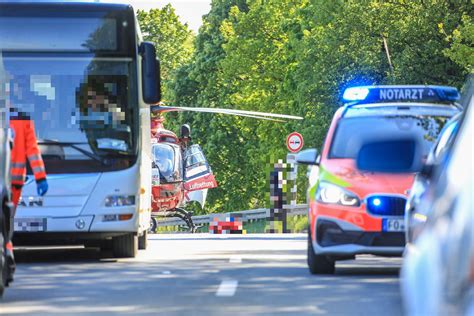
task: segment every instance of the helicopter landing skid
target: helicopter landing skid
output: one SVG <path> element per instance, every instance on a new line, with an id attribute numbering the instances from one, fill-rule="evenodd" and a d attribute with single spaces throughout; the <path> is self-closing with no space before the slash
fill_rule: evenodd
<path id="1" fill-rule="evenodd" d="M 192 213 L 180 208 L 175 208 L 174 213 L 175 214 L 171 214 L 168 216 L 166 217 L 177 217 L 181 219 L 186 223 L 188 227 L 188 231 L 191 233 L 195 233 L 196 228 L 193 222 L 192 217 Z"/>
<path id="2" fill-rule="evenodd" d="M 153 231 L 155 232 L 157 227 L 156 221 L 156 217 L 162 217 L 169 218 L 176 217 L 182 219 L 186 224 L 188 228 L 188 232 L 193 233 L 195 233 L 197 228 L 201 227 L 199 226 L 194 225 L 192 218 L 193 213 L 180 208 L 176 208 L 173 210 L 164 212 L 158 215 L 157 216 L 152 216 L 153 225 L 152 226 Z"/>

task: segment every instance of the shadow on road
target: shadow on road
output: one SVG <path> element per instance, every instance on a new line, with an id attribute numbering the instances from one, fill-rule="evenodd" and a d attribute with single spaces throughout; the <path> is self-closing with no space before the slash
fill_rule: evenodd
<path id="1" fill-rule="evenodd" d="M 349 267 L 336 267 L 335 275 L 343 277 L 346 276 L 398 276 L 400 271 L 400 267 L 374 267 L 369 264 L 367 266 Z"/>
<path id="2" fill-rule="evenodd" d="M 110 262 L 115 262 L 118 260 L 114 259 L 111 252 L 100 252 L 98 248 L 58 247 L 49 249 L 43 248 L 34 249 L 36 248 L 21 249 L 15 250 L 15 257 L 18 264 L 27 263 L 53 263 L 76 262 L 101 262 L 105 263 Z"/>

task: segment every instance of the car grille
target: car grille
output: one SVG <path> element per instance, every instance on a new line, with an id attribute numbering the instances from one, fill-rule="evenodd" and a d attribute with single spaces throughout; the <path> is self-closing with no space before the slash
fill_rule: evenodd
<path id="1" fill-rule="evenodd" d="M 375 215 L 384 216 L 404 216 L 405 210 L 406 200 L 404 197 L 388 196 L 372 196 L 366 199 L 366 207 L 368 212 Z"/>
<path id="2" fill-rule="evenodd" d="M 376 232 L 354 231 L 350 231 L 344 230 L 334 222 L 323 219 L 318 219 L 316 233 L 316 238 L 319 245 L 325 247 L 340 245 L 352 244 L 370 247 L 375 247 L 379 246 L 388 247 L 403 247 L 405 244 L 405 234 L 402 232 Z"/>

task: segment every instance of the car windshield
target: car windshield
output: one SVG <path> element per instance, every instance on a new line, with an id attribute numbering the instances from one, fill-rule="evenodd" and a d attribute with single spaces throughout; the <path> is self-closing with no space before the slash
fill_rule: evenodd
<path id="1" fill-rule="evenodd" d="M 429 152 L 444 125 L 449 118 L 445 116 L 381 116 L 379 117 L 360 117 L 344 118 L 338 124 L 331 146 L 329 158 L 344 158 L 355 159 L 363 142 L 371 139 L 375 139 L 380 136 L 385 136 L 389 135 L 395 137 L 400 138 L 404 136 L 417 136 L 423 145 L 423 153 L 425 157 Z"/>

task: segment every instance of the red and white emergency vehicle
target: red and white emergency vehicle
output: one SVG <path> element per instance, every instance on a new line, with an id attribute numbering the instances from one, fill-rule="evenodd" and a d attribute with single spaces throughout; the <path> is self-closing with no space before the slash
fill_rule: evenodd
<path id="1" fill-rule="evenodd" d="M 457 89 L 449 87 L 433 86 L 364 86 L 345 89 L 343 97 L 346 104 L 336 111 L 320 155 L 315 148 L 300 152 L 297 157 L 298 163 L 310 165 L 307 197 L 309 206 L 308 259 L 309 270 L 314 274 L 334 272 L 336 260 L 353 259 L 358 254 L 369 254 L 387 256 L 401 256 L 405 246 L 404 223 L 404 213 L 407 194 L 414 181 L 414 174 L 382 174 L 357 171 L 355 160 L 363 142 L 383 137 L 403 138 L 403 136 L 417 137 L 423 146 L 423 152 L 427 154 L 446 121 L 461 110 L 456 103 L 459 97 Z"/>

